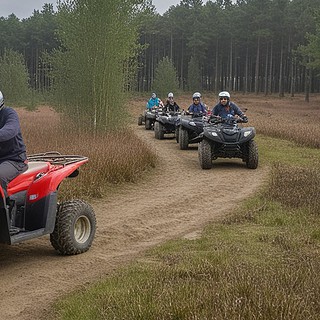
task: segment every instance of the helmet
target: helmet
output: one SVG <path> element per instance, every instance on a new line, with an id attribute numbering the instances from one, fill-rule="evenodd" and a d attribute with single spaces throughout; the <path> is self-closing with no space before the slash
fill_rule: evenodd
<path id="1" fill-rule="evenodd" d="M 2 93 L 0 90 L 0 109 L 4 104 L 4 98 Z"/>
<path id="2" fill-rule="evenodd" d="M 230 99 L 230 95 L 229 92 L 225 91 L 223 91 L 219 93 L 219 98 L 224 97 L 225 97 L 229 100 Z"/>
<path id="3" fill-rule="evenodd" d="M 168 94 L 168 98 L 173 98 L 173 96 L 174 96 L 172 92 L 171 92 L 169 93 Z"/>
<path id="4" fill-rule="evenodd" d="M 201 94 L 199 92 L 195 92 L 192 97 L 193 99 L 197 98 L 200 99 L 201 98 Z"/>
<path id="5" fill-rule="evenodd" d="M 154 98 L 158 97 L 157 96 L 156 93 L 152 93 L 151 97 Z"/>

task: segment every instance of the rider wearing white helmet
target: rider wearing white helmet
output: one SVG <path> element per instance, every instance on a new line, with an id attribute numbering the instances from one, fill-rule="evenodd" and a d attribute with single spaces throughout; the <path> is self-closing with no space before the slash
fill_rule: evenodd
<path id="1" fill-rule="evenodd" d="M 219 103 L 213 107 L 212 112 L 212 114 L 216 116 L 220 116 L 222 118 L 227 118 L 229 114 L 229 116 L 235 116 L 237 115 L 242 118 L 247 116 L 242 112 L 242 111 L 235 103 L 230 101 L 230 93 L 226 91 L 223 91 L 218 94 L 219 99 Z"/>
<path id="2" fill-rule="evenodd" d="M 192 97 L 193 99 L 193 103 L 189 106 L 188 110 L 190 113 L 197 114 L 206 114 L 207 112 L 207 111 L 204 105 L 201 101 L 201 96 L 200 92 L 195 92 Z"/>
<path id="3" fill-rule="evenodd" d="M 174 100 L 174 96 L 172 92 L 171 91 L 168 95 L 166 103 L 163 110 L 165 112 L 177 112 L 181 109 L 180 108 L 176 102 Z"/>

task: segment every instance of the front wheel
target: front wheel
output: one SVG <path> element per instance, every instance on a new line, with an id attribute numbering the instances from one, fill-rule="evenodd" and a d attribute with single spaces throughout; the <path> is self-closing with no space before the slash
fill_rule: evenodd
<path id="1" fill-rule="evenodd" d="M 50 240 L 53 247 L 62 255 L 73 255 L 85 252 L 90 248 L 94 238 L 96 229 L 96 217 L 93 208 L 87 203 L 81 200 L 73 200 L 61 203 L 58 208 L 55 226 L 53 233 L 50 234 Z"/>
<path id="2" fill-rule="evenodd" d="M 151 125 L 151 120 L 150 119 L 146 119 L 145 122 L 145 129 L 147 130 L 151 130 L 152 124 Z"/>
<path id="3" fill-rule="evenodd" d="M 163 125 L 159 122 L 157 120 L 154 125 L 155 138 L 160 140 L 164 139 Z"/>
<path id="4" fill-rule="evenodd" d="M 256 143 L 254 140 L 250 140 L 248 143 L 248 157 L 246 163 L 247 168 L 252 169 L 256 169 L 258 166 L 258 148 Z"/>
<path id="5" fill-rule="evenodd" d="M 198 152 L 200 167 L 203 169 L 211 169 L 212 167 L 211 147 L 210 143 L 206 140 L 204 139 L 199 143 L 198 148 Z"/>
<path id="6" fill-rule="evenodd" d="M 175 134 L 176 142 L 179 143 L 179 131 L 180 131 L 179 127 L 176 127 L 175 130 Z"/>
<path id="7" fill-rule="evenodd" d="M 138 124 L 140 127 L 143 123 L 143 117 L 141 114 L 138 118 Z"/>
<path id="8" fill-rule="evenodd" d="M 183 129 L 183 127 L 181 127 L 179 131 L 179 145 L 181 150 L 184 150 L 188 149 L 189 139 L 189 134 L 187 130 Z"/>

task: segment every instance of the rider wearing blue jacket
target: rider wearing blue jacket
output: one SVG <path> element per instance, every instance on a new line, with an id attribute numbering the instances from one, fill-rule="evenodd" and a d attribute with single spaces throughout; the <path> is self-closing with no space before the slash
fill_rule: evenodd
<path id="1" fill-rule="evenodd" d="M 234 103 L 230 101 L 230 96 L 229 92 L 225 91 L 223 91 L 219 93 L 219 103 L 213 107 L 212 112 L 212 114 L 216 116 L 220 116 L 222 118 L 226 118 L 229 116 L 235 116 L 237 115 L 242 118 L 246 116 L 245 115 L 239 107 Z"/>
<path id="2" fill-rule="evenodd" d="M 193 95 L 193 104 L 190 105 L 188 109 L 188 112 L 195 114 L 197 114 L 201 113 L 206 114 L 207 112 L 207 111 L 204 105 L 200 102 L 201 94 L 199 92 L 195 92 Z"/>
<path id="3" fill-rule="evenodd" d="M 152 93 L 152 96 L 151 97 L 147 103 L 146 107 L 149 111 L 150 110 L 155 107 L 158 107 L 163 105 L 162 101 L 158 98 L 157 99 L 156 93 Z"/>

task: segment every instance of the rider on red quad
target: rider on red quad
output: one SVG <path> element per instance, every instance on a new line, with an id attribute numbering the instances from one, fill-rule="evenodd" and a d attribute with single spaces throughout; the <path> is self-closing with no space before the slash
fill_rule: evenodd
<path id="1" fill-rule="evenodd" d="M 21 132 L 19 119 L 15 110 L 10 107 L 4 105 L 4 98 L 2 93 L 0 90 L 0 183 L 4 193 L 4 196 L 7 197 L 7 187 L 8 183 L 20 174 L 26 171 L 28 167 L 26 160 L 27 160 L 26 153 L 26 147 L 23 140 Z"/>

